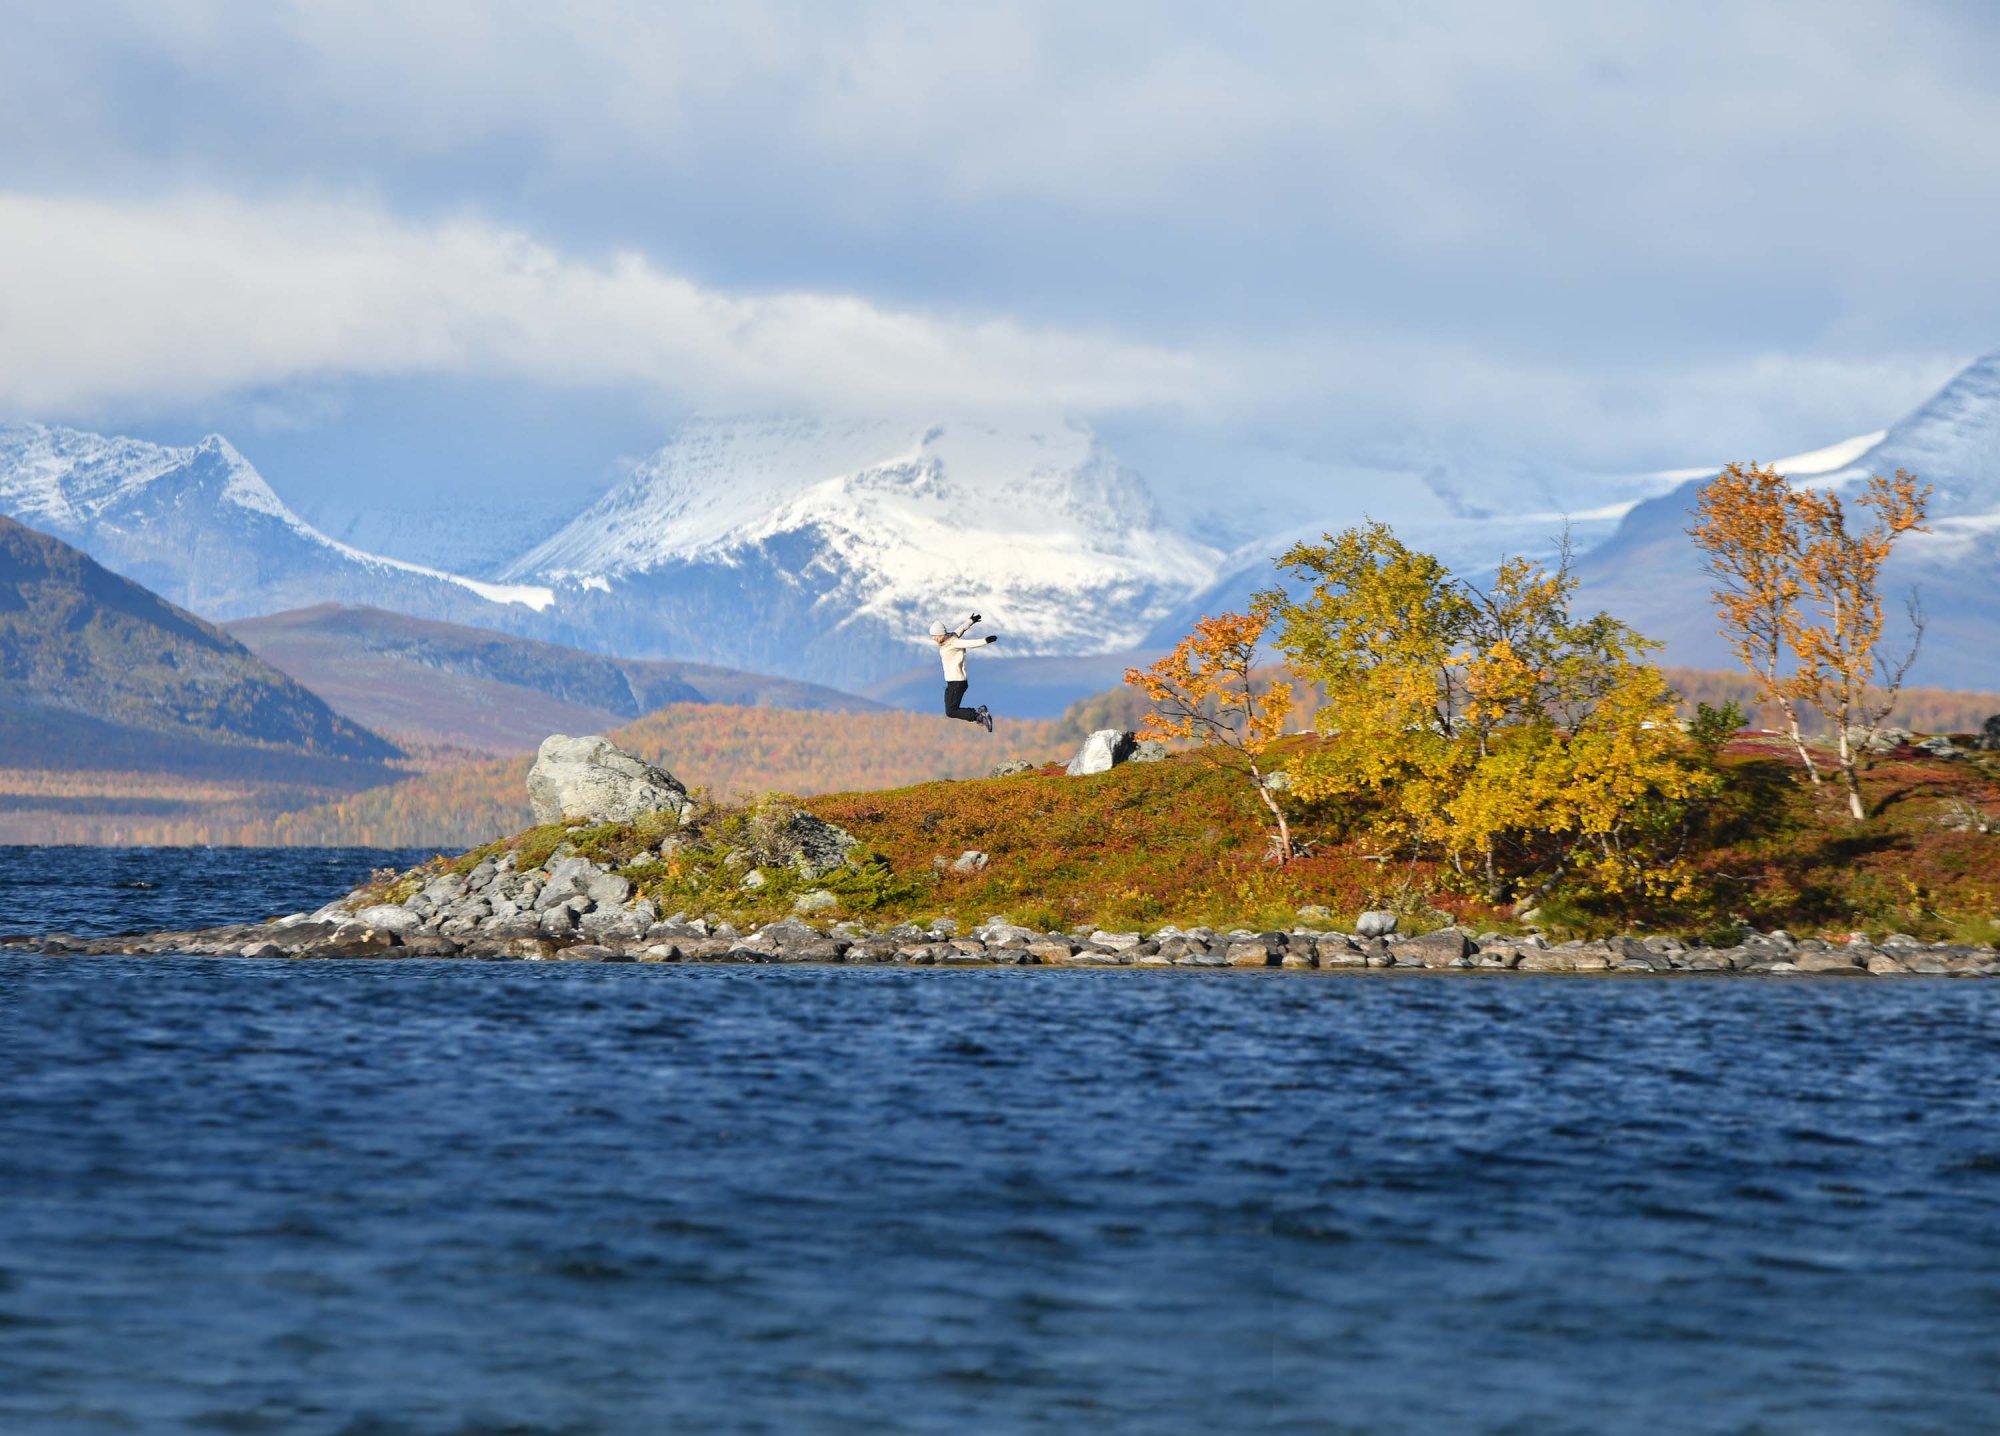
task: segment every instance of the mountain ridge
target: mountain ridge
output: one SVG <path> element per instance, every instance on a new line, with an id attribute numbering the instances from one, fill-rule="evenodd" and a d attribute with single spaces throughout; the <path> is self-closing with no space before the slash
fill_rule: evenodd
<path id="1" fill-rule="evenodd" d="M 0 517 L 0 687 L 13 702 L 73 711 L 120 725 L 353 759 L 382 761 L 398 756 L 397 750 L 372 732 L 339 717 L 307 689 L 267 665 L 225 632 L 99 564 L 74 548 L 9 518 Z"/>
<path id="2" fill-rule="evenodd" d="M 356 722 L 409 741 L 496 754 L 532 751 L 549 732 L 584 732 L 619 726 L 672 703 L 731 704 L 825 711 L 863 711 L 881 706 L 863 698 L 793 680 L 691 663 L 617 658 L 493 630 L 422 619 L 371 607 L 327 604 L 232 622 L 227 630 L 273 666 L 292 676 Z"/>

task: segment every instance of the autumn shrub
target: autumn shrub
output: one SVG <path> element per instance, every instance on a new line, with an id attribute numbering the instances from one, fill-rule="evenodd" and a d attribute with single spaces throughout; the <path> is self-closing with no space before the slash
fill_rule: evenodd
<path id="1" fill-rule="evenodd" d="M 1672 892 L 1688 880 L 1678 841 L 1685 809 L 1714 790 L 1713 771 L 1677 728 L 1675 701 L 1659 669 L 1643 658 L 1654 646 L 1608 614 L 1577 615 L 1569 609 L 1576 582 L 1565 561 L 1552 570 L 1522 558 L 1507 559 L 1483 589 L 1453 575 L 1438 558 L 1404 546 L 1386 525 L 1373 523 L 1288 550 L 1279 567 L 1305 585 L 1300 597 L 1279 589 L 1259 596 L 1260 608 L 1277 622 L 1277 646 L 1295 670 L 1326 693 L 1319 724 L 1331 739 L 1293 764 L 1293 788 L 1301 799 L 1325 804 L 1388 853 L 1434 854 L 1490 903 L 1539 901 L 1561 883 L 1632 899 Z"/>

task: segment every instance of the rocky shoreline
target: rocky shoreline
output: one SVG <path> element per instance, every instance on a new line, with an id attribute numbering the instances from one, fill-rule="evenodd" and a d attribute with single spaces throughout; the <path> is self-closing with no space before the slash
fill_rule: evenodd
<path id="1" fill-rule="evenodd" d="M 790 916 L 747 929 L 680 911 L 668 917 L 622 873 L 580 854 L 566 840 L 533 865 L 497 844 L 466 870 L 412 869 L 385 890 L 362 888 L 317 910 L 257 923 L 95 938 L 64 934 L 0 938 L 0 951 L 71 955 L 196 955 L 256 958 L 557 960 L 611 962 L 1277 969 L 1362 972 L 1381 971 L 2000 976 L 2000 954 L 1990 945 L 1927 943 L 1900 933 L 1872 943 L 1859 933 L 1842 942 L 1747 931 L 1728 947 L 1693 945 L 1663 934 L 1553 943 L 1542 936 L 1444 929 L 1405 936 L 1391 911 L 1361 913 L 1352 932 L 1335 930 L 1327 908 L 1300 907 L 1301 926 L 1282 931 L 1165 926 L 1155 931 L 1039 931 L 997 915 L 966 932 L 949 917 L 873 930 L 850 920 L 815 926 L 841 907 L 837 893 L 819 886 L 798 894 Z M 678 778 L 596 737 L 550 736 L 527 779 L 531 805 L 542 824 L 626 823 L 662 814 L 674 825 L 654 850 L 661 859 L 685 849 L 684 831 L 704 816 Z M 741 892 L 766 886 L 765 864 L 788 869 L 800 883 L 821 882 L 855 862 L 856 837 L 804 811 L 787 810 L 752 847 L 727 847 L 716 863 Z M 1125 762 L 1160 761 L 1165 750 L 1113 729 L 1091 734 L 1066 772 L 1083 778 Z M 989 855 L 969 850 L 938 868 L 966 874 L 985 868 Z"/>
<path id="2" fill-rule="evenodd" d="M 1406 937 L 1391 913 L 1362 913 L 1352 933 L 1317 924 L 1263 932 L 1165 926 L 1155 931 L 1037 931 L 996 917 L 963 933 L 951 919 L 872 930 L 848 921 L 821 928 L 796 915 L 746 931 L 681 913 L 663 918 L 624 878 L 579 855 L 552 857 L 544 867 L 517 872 L 512 853 L 460 873 L 442 873 L 401 903 L 368 903 L 363 890 L 320 909 L 259 923 L 100 938 L 60 934 L 0 939 L 0 951 L 69 955 L 195 955 L 248 958 L 549 960 L 648 963 L 891 965 L 918 967 L 1014 966 L 1395 971 L 1881 976 L 2000 976 L 2000 953 L 1987 946 L 1934 943 L 1896 934 L 1881 941 L 1798 939 L 1785 932 L 1749 933 L 1729 947 L 1697 946 L 1659 935 L 1551 943 L 1539 935 L 1471 934 L 1453 927 Z"/>

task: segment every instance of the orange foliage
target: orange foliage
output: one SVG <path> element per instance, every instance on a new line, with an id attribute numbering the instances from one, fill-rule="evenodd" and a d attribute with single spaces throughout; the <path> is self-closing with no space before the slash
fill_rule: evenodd
<path id="1" fill-rule="evenodd" d="M 1128 669 L 1125 682 L 1144 693 L 1153 706 L 1146 716 L 1142 737 L 1196 741 L 1200 752 L 1246 775 L 1275 823 L 1274 850 L 1280 863 L 1294 857 L 1286 815 L 1267 785 L 1259 762 L 1272 742 L 1282 734 L 1293 703 L 1290 684 L 1260 675 L 1254 660 L 1269 623 L 1268 613 L 1230 614 L 1198 619 L 1191 634 L 1149 669 Z"/>
<path id="2" fill-rule="evenodd" d="M 1784 714 L 1788 736 L 1814 784 L 1820 776 L 1801 736 L 1798 709 L 1802 703 L 1818 711 L 1831 729 L 1851 815 L 1857 822 L 1865 816 L 1850 728 L 1872 729 L 1890 712 L 1914 651 L 1893 670 L 1876 656 L 1883 623 L 1880 572 L 1898 536 L 1922 528 L 1929 488 L 1901 469 L 1892 480 L 1872 475 L 1854 506 L 1875 513 L 1868 528 L 1852 531 L 1842 498 L 1830 490 L 1798 488 L 1770 467 L 1732 464 L 1700 491 L 1691 535 L 1706 555 L 1724 635 L 1762 691 Z"/>

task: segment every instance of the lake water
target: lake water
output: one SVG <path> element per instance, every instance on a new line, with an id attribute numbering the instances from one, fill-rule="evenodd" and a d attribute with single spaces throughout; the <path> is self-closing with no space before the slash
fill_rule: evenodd
<path id="1" fill-rule="evenodd" d="M 570 1433 L 737 1432 L 1977 1432 L 2000 1428 L 2000 983 L 1939 980 L 1625 979 L 992 969 L 965 971 L 0 956 L 0 1432 Z M 309 906 L 387 857 L 211 854 L 217 919 Z M 80 855 L 40 854 L 48 912 L 7 915 L 15 929 L 67 926 L 104 894 Z M 179 854 L 120 858 L 135 911 L 160 912 Z"/>

